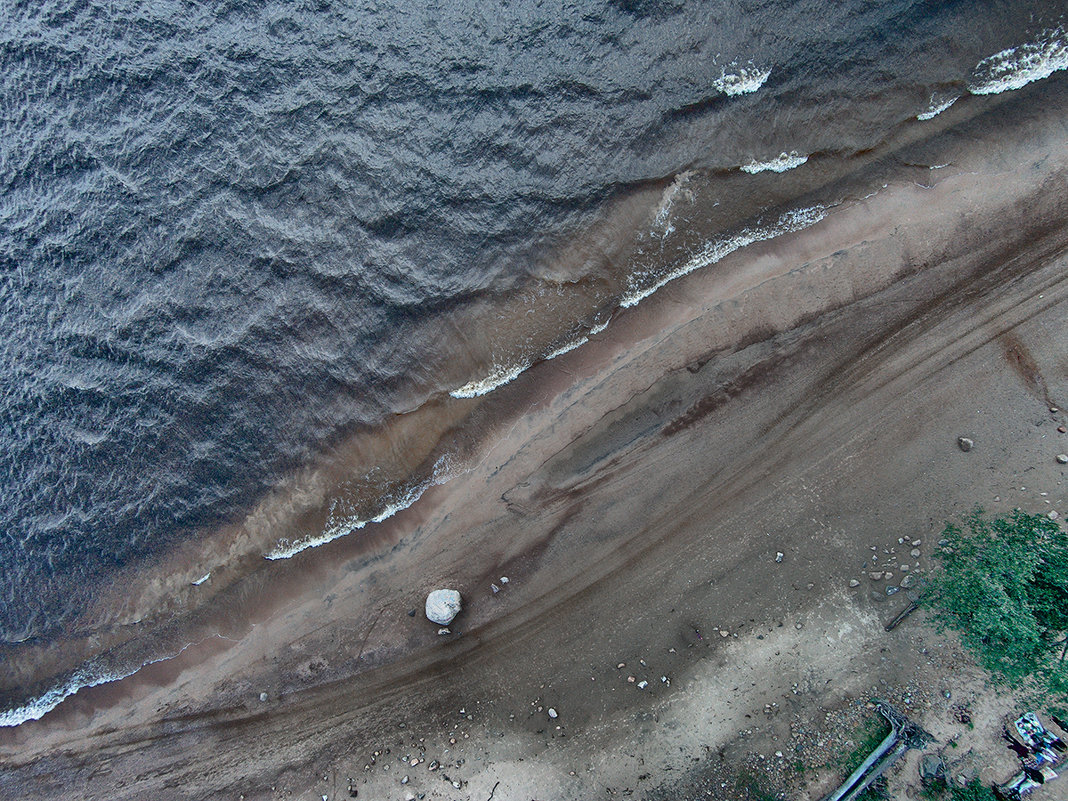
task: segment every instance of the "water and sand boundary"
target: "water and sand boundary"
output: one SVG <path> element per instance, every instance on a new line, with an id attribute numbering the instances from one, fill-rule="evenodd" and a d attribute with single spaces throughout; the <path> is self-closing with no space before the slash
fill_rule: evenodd
<path id="1" fill-rule="evenodd" d="M 727 245 L 632 308 L 623 309 L 580 347 L 534 365 L 489 394 L 435 400 L 294 483 L 297 493 L 267 501 L 250 520 L 168 563 L 154 578 L 131 577 L 124 616 L 95 631 L 90 609 L 82 646 L 10 654 L 6 691 L 62 676 L 114 637 L 121 664 L 173 654 L 126 679 L 75 693 L 42 719 L 0 732 L 6 783 L 24 796 L 208 795 L 223 791 L 273 798 L 271 786 L 310 791 L 316 776 L 350 770 L 371 787 L 391 788 L 396 774 L 363 770 L 367 750 L 404 731 L 465 731 L 464 796 L 476 797 L 511 770 L 496 796 L 586 797 L 597 782 L 622 780 L 637 760 L 579 768 L 625 746 L 666 763 L 665 730 L 691 752 L 744 726 L 743 692 L 722 685 L 724 674 L 753 674 L 755 686 L 775 687 L 765 669 L 833 672 L 852 663 L 846 687 L 879 670 L 912 670 L 906 650 L 865 668 L 865 655 L 878 639 L 882 586 L 847 589 L 869 550 L 909 535 L 927 542 L 946 516 L 972 507 L 1056 502 L 1063 478 L 1052 458 L 1058 418 L 1047 409 L 1065 405 L 1065 266 L 1068 145 L 1064 80 L 1054 79 L 1006 99 L 962 102 L 849 171 L 813 159 L 804 166 L 835 173 L 810 187 L 780 189 L 793 199 L 770 220 L 716 224 Z M 281 561 L 266 559 L 286 530 L 292 542 L 326 529 L 336 479 L 384 454 L 423 470 L 395 475 L 421 497 L 394 515 Z M 581 282 L 562 315 L 598 329 L 635 269 Z M 441 582 L 458 587 L 469 601 L 451 639 L 406 613 Z M 715 213 L 699 177 L 686 182 L 695 199 L 675 229 Z M 650 187 L 648 200 L 622 203 L 634 219 L 657 208 L 666 187 Z M 530 339 L 506 312 L 502 326 L 479 340 Z M 801 227 L 775 226 L 793 211 L 820 207 L 820 217 Z M 651 677 L 640 695 L 615 668 L 620 662 Z M 956 437 L 976 430 L 977 450 L 965 456 L 954 448 Z M 1022 347 L 1034 369 L 1020 372 L 1003 353 Z M 551 724 L 529 711 L 552 704 L 564 721 Z M 659 716 L 658 726 L 619 728 L 645 714 Z M 488 584 L 509 575 L 507 591 L 493 595 Z M 698 223 L 682 235 L 710 241 Z M 543 347 L 560 349 L 558 325 Z"/>

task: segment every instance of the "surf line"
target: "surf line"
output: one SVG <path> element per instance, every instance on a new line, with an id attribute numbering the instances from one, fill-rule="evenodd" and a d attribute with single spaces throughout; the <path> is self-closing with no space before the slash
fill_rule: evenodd
<path id="1" fill-rule="evenodd" d="M 774 225 L 744 229 L 735 235 L 708 242 L 701 251 L 679 266 L 658 277 L 652 278 L 650 283 L 644 286 L 639 285 L 642 275 L 633 276 L 631 280 L 632 287 L 624 296 L 619 305 L 624 308 L 633 307 L 669 283 L 694 271 L 714 264 L 736 251 L 755 243 L 765 241 L 810 227 L 826 217 L 827 206 L 817 205 L 785 212 Z"/>
<path id="2" fill-rule="evenodd" d="M 126 672 L 114 672 L 101 669 L 91 660 L 75 670 L 65 681 L 47 691 L 40 696 L 19 707 L 0 713 L 0 727 L 13 727 L 29 721 L 38 720 L 71 696 L 83 689 L 95 687 L 129 678 L 148 666 L 177 658 L 189 648 L 198 645 L 214 637 L 225 638 L 220 634 L 213 634 L 198 641 L 188 643 L 176 652 L 145 661 L 138 666 Z"/>
<path id="3" fill-rule="evenodd" d="M 321 546 L 362 529 L 370 523 L 381 523 L 415 504 L 427 490 L 434 486 L 442 485 L 451 479 L 454 474 L 449 456 L 445 455 L 439 458 L 435 464 L 431 478 L 412 487 L 401 493 L 399 497 L 386 503 L 385 509 L 367 520 L 354 515 L 330 522 L 319 534 L 294 541 L 282 538 L 272 550 L 264 554 L 264 558 L 272 561 L 287 559 L 307 549 Z M 330 518 L 333 518 L 337 503 L 336 499 L 331 506 Z"/>

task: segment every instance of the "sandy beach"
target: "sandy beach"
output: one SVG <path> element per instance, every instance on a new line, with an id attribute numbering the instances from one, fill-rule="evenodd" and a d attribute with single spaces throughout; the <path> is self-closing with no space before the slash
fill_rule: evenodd
<path id="1" fill-rule="evenodd" d="M 965 99 L 925 129 L 911 129 L 798 199 L 799 206 L 827 205 L 819 222 L 738 249 L 663 286 L 574 350 L 538 364 L 486 396 L 437 400 L 430 410 L 396 418 L 389 437 L 338 452 L 330 464 L 300 477 L 301 498 L 264 502 L 251 519 L 177 554 L 155 574 L 125 585 L 126 616 L 96 629 L 88 609 L 84 633 L 65 648 L 28 646 L 6 656 L 4 692 L 41 685 L 106 647 L 172 655 L 125 679 L 78 691 L 40 719 L 0 730 L 0 795 L 11 798 L 476 799 L 743 798 L 754 788 L 796 799 L 817 799 L 843 777 L 837 758 L 848 753 L 875 697 L 890 699 L 945 743 L 956 736 L 985 782 L 1007 778 L 1014 763 L 996 734 L 1015 703 L 990 685 L 957 643 L 919 612 L 889 634 L 883 626 L 909 603 L 909 588 L 887 595 L 887 588 L 930 570 L 943 524 L 974 509 L 1068 513 L 1064 468 L 1054 457 L 1068 449 L 1068 360 L 1068 83 L 1062 74 L 1008 97 Z M 282 536 L 323 526 L 322 498 L 345 471 L 387 454 L 430 475 L 443 453 L 462 455 L 447 477 L 390 519 L 287 559 L 269 562 L 262 554 Z M 426 592 L 444 585 L 461 591 L 466 607 L 444 636 L 422 616 Z M 907 797 L 918 782 L 914 754 L 889 778 L 896 797 Z M 592 321 L 613 287 L 587 286 L 582 301 Z M 229 564 L 197 586 L 194 564 Z M 653 187 L 624 211 L 657 202 L 664 188 Z M 972 711 L 973 729 L 953 717 L 962 703 Z"/>

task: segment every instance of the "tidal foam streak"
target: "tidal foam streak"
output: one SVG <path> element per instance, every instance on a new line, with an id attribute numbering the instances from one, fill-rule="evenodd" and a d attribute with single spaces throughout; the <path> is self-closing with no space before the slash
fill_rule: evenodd
<path id="1" fill-rule="evenodd" d="M 753 243 L 769 240 L 778 236 L 801 230 L 815 224 L 825 217 L 826 206 L 815 206 L 808 208 L 793 210 L 782 215 L 774 225 L 764 227 L 748 228 L 735 235 L 710 242 L 698 253 L 678 267 L 655 279 L 648 286 L 632 288 L 623 298 L 620 304 L 624 308 L 634 306 L 670 282 L 694 271 L 718 262 L 730 254 Z"/>
<path id="2" fill-rule="evenodd" d="M 1063 30 L 1045 32 L 1037 41 L 1004 50 L 980 61 L 973 72 L 968 91 L 975 95 L 994 94 L 1021 88 L 1032 82 L 1046 78 L 1056 71 L 1068 69 L 1068 39 Z"/>

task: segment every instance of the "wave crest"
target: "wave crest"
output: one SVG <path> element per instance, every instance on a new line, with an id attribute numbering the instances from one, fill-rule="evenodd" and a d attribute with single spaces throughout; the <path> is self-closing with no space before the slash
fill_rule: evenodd
<path id="1" fill-rule="evenodd" d="M 721 72 L 721 76 L 713 82 L 714 87 L 728 96 L 734 96 L 754 92 L 763 86 L 770 76 L 771 68 L 766 69 L 755 66 L 751 61 L 746 67 L 739 67 L 735 62 L 730 65 L 732 72 L 728 72 L 726 67 Z"/>
<path id="2" fill-rule="evenodd" d="M 1063 30 L 1045 32 L 1039 40 L 1001 51 L 979 62 L 973 73 L 969 91 L 975 95 L 996 94 L 1021 88 L 1032 82 L 1044 79 L 1056 71 L 1068 69 L 1068 41 Z"/>
<path id="3" fill-rule="evenodd" d="M 767 171 L 782 173 L 795 168 L 807 162 L 809 156 L 798 154 L 795 150 L 788 153 L 784 151 L 778 157 L 766 162 L 752 161 L 748 164 L 740 166 L 742 171 L 752 174 Z"/>
<path id="4" fill-rule="evenodd" d="M 696 270 L 716 263 L 735 251 L 754 243 L 769 240 L 778 236 L 798 231 L 816 224 L 826 216 L 826 206 L 819 205 L 811 207 L 792 210 L 782 215 L 774 225 L 746 229 L 732 236 L 711 241 L 698 253 L 679 266 L 645 286 L 633 286 L 636 276 L 632 280 L 632 287 L 619 304 L 625 308 L 634 306 L 670 282 Z"/>

